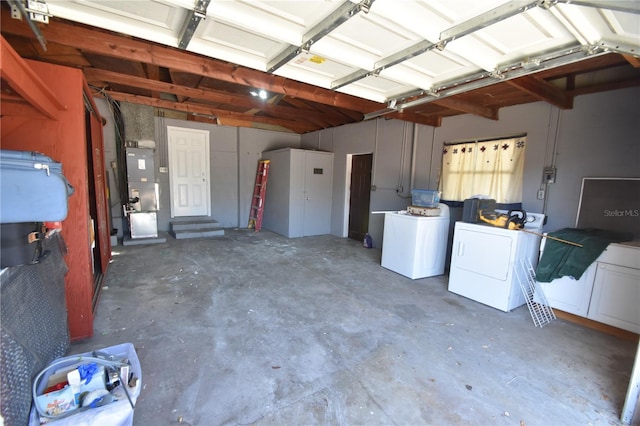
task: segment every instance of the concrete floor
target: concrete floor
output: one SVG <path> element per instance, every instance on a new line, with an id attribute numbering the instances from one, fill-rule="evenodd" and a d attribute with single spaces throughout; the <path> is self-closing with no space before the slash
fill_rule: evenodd
<path id="1" fill-rule="evenodd" d="M 328 236 L 287 239 L 267 231 L 227 230 L 224 237 L 194 240 L 172 240 L 156 245 L 116 247 L 98 308 L 93 339 L 71 345 L 71 354 L 127 342 L 134 344 L 142 365 L 143 387 L 135 412 L 134 425 L 218 425 L 222 424 L 293 425 L 313 424 L 368 425 L 419 424 L 566 425 L 618 425 L 637 344 L 558 319 L 541 329 L 534 327 L 526 305 L 508 314 L 448 292 L 446 276 L 412 280 L 380 267 L 380 250 L 363 248 L 360 242 Z"/>

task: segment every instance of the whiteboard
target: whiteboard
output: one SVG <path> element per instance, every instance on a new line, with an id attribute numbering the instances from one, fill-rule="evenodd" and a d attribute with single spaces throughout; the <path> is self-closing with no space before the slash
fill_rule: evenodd
<path id="1" fill-rule="evenodd" d="M 632 232 L 634 240 L 640 240 L 640 178 L 607 178 L 585 177 L 582 181 L 580 200 L 576 222 L 576 228 L 591 228 L 622 232 Z"/>

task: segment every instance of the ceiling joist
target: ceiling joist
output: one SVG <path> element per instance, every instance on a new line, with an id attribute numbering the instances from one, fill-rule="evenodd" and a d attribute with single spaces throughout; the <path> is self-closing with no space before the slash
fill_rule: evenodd
<path id="1" fill-rule="evenodd" d="M 229 112 L 231 111 L 190 102 L 179 103 L 120 92 L 116 92 L 108 90 L 104 92 L 114 100 L 156 107 L 157 108 L 180 111 L 189 113 L 202 114 L 223 119 L 230 119 L 251 122 L 263 123 L 269 125 L 275 124 L 280 126 L 284 129 L 297 133 L 305 133 L 310 130 L 310 126 L 304 123 L 291 120 L 276 119 L 248 114 Z"/>
<path id="2" fill-rule="evenodd" d="M 98 31 L 91 30 L 63 23 L 57 23 L 41 29 L 48 41 L 78 48 L 84 51 L 168 68 L 220 80 L 293 96 L 333 106 L 360 111 L 373 111 L 379 107 L 378 103 L 331 91 L 277 76 L 268 75 L 260 71 L 250 69 L 213 59 L 203 57 L 172 48 L 160 46 L 149 42 L 135 40 Z M 23 23 L 1 15 L 2 32 L 29 37 L 31 33 L 30 29 Z"/>
<path id="3" fill-rule="evenodd" d="M 433 101 L 434 104 L 447 108 L 456 110 L 465 113 L 467 113 L 492 120 L 498 120 L 498 109 L 494 107 L 487 107 L 461 99 L 448 98 L 444 98 Z"/>
<path id="4" fill-rule="evenodd" d="M 573 106 L 573 97 L 549 83 L 539 80 L 532 76 L 525 76 L 506 81 L 507 83 L 516 87 L 532 95 L 540 100 L 544 101 L 561 109 L 571 109 Z"/>

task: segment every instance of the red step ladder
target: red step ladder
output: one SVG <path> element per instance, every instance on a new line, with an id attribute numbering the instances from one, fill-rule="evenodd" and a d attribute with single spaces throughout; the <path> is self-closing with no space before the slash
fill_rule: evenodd
<path id="1" fill-rule="evenodd" d="M 248 228 L 254 228 L 256 232 L 261 229 L 264 209 L 264 204 L 269 170 L 270 160 L 259 160 L 256 178 L 249 217 Z"/>

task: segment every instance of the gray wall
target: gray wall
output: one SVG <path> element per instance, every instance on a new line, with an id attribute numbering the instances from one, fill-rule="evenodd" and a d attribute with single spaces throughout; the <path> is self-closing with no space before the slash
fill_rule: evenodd
<path id="1" fill-rule="evenodd" d="M 167 118 L 155 117 L 156 140 L 166 148 L 166 126 L 173 126 L 203 130 L 208 130 L 210 134 L 211 196 L 212 204 L 211 217 L 219 222 L 222 227 L 247 227 L 250 205 L 254 187 L 258 161 L 263 151 L 285 147 L 298 147 L 300 143 L 300 136 L 295 134 L 253 129 L 222 126 Z M 161 191 L 161 209 L 158 216 L 158 230 L 168 230 L 170 226 L 170 210 L 169 173 L 159 174 Z"/>
<path id="2" fill-rule="evenodd" d="M 344 237 L 345 213 L 346 169 L 347 155 L 374 152 L 373 184 L 377 189 L 371 193 L 371 211 L 404 209 L 411 201 L 398 197 L 395 190 L 400 176 L 413 177 L 413 188 L 437 189 L 443 142 L 477 138 L 488 138 L 527 133 L 523 196 L 523 209 L 533 212 L 544 212 L 545 200 L 537 200 L 538 189 L 542 188 L 542 172 L 544 167 L 555 163 L 558 171 L 557 181 L 546 190 L 548 222 L 544 230 L 553 230 L 574 225 L 581 180 L 584 176 L 639 176 L 640 145 L 636 142 L 640 127 L 637 101 L 640 97 L 640 87 L 577 97 L 572 110 L 561 110 L 542 102 L 500 109 L 500 120 L 496 121 L 468 115 L 445 118 L 441 127 L 436 128 L 420 125 L 406 125 L 396 120 L 379 119 L 302 135 L 302 147 L 335 151 L 332 233 Z M 370 233 L 373 237 L 375 246 L 380 247 L 383 227 L 383 215 L 371 215 Z M 415 151 L 415 157 L 406 160 L 407 146 L 409 155 Z M 404 183 L 405 194 L 409 196 L 409 188 Z M 401 161 L 404 141 L 405 161 Z M 411 164 L 416 166 L 411 174 Z M 454 220 L 459 213 L 453 212 Z"/>
<path id="3" fill-rule="evenodd" d="M 224 227 L 246 227 L 257 168 L 257 163 L 263 151 L 287 147 L 299 148 L 300 136 L 295 134 L 254 129 L 221 126 L 172 118 L 156 117 L 145 107 L 122 103 L 122 108 L 124 120 L 127 128 L 126 140 L 155 140 L 154 158 L 156 169 L 156 182 L 159 183 L 160 195 L 158 217 L 158 231 L 169 231 L 171 218 L 168 165 L 167 126 L 174 126 L 209 131 L 211 178 L 211 217 L 216 220 Z M 125 225 L 123 221 L 116 175 L 111 169 L 111 161 L 117 161 L 113 116 L 106 102 L 101 99 L 96 99 L 101 115 L 107 120 L 107 124 L 103 129 L 106 167 L 109 172 L 109 183 L 111 188 L 112 220 L 113 226 L 119 229 L 118 236 L 122 238 Z M 161 167 L 166 167 L 165 171 L 161 172 Z"/>
<path id="4" fill-rule="evenodd" d="M 156 162 L 156 177 L 160 185 L 160 209 L 158 213 L 158 229 L 165 231 L 170 228 L 171 215 L 168 165 L 168 144 L 166 126 L 172 126 L 209 131 L 210 156 L 211 204 L 211 217 L 218 221 L 223 227 L 232 227 L 237 226 L 238 214 L 238 172 L 237 149 L 238 143 L 236 127 L 228 127 L 161 117 L 155 117 L 155 138 L 157 145 L 155 154 Z M 158 167 L 167 167 L 167 172 L 160 172 Z"/>
<path id="5" fill-rule="evenodd" d="M 549 190 L 548 197 L 549 230 L 575 226 L 582 177 L 640 177 L 640 88 L 634 88 L 578 97 L 573 110 L 561 111 L 556 154 L 557 182 Z"/>
<path id="6" fill-rule="evenodd" d="M 573 110 L 561 110 L 542 102 L 501 109 L 498 122 L 468 115 L 445 118 L 442 126 L 437 128 L 382 118 L 301 135 L 245 128 L 228 127 L 160 117 L 154 117 L 155 140 L 158 144 L 156 163 L 158 168 L 166 158 L 166 125 L 209 130 L 211 147 L 212 217 L 226 227 L 246 227 L 257 164 L 263 151 L 287 147 L 313 149 L 335 152 L 331 222 L 331 234 L 345 236 L 347 193 L 347 161 L 349 155 L 373 153 L 373 184 L 376 188 L 371 194 L 371 211 L 400 210 L 410 204 L 411 188 L 437 189 L 440 170 L 441 154 L 444 142 L 466 139 L 500 137 L 527 132 L 527 147 L 525 163 L 523 209 L 534 212 L 546 212 L 549 217 L 545 230 L 550 231 L 574 225 L 582 176 L 621 177 L 639 176 L 640 146 L 637 142 L 640 124 L 637 100 L 640 96 L 640 87 L 576 97 Z M 168 230 L 170 217 L 167 173 L 156 173 L 161 187 L 161 210 L 159 214 L 159 230 Z M 383 214 L 370 214 L 370 233 L 377 248 L 382 245 Z M 113 132 L 108 124 L 105 128 L 105 155 L 108 170 L 115 157 Z M 546 188 L 542 183 L 542 169 L 553 164 L 557 167 L 557 182 Z M 118 187 L 110 174 L 114 217 L 119 214 L 118 199 L 114 192 Z M 105 104 L 98 99 L 99 110 L 110 123 L 111 117 Z M 546 189 L 546 200 L 537 200 L 537 193 L 540 188 Z M 139 120 L 139 114 L 132 114 L 127 120 Z M 453 211 L 454 221 L 459 213 Z M 403 191 L 397 194 L 400 185 Z"/>
<path id="7" fill-rule="evenodd" d="M 347 159 L 349 154 L 360 154 L 373 153 L 372 185 L 376 188 L 371 194 L 370 207 L 371 211 L 395 210 L 405 209 L 410 203 L 410 171 L 412 146 L 413 124 L 396 120 L 377 119 L 376 120 L 348 125 L 303 135 L 302 140 L 302 148 L 317 149 L 334 152 L 334 163 L 331 234 L 346 237 L 345 227 L 347 219 L 345 209 L 348 205 Z M 384 214 L 370 214 L 369 223 L 369 231 L 375 247 L 380 247 Z M 400 193 L 395 192 L 398 186 L 403 186 L 404 191 Z M 424 181 L 424 171 L 420 170 L 421 181 Z"/>

